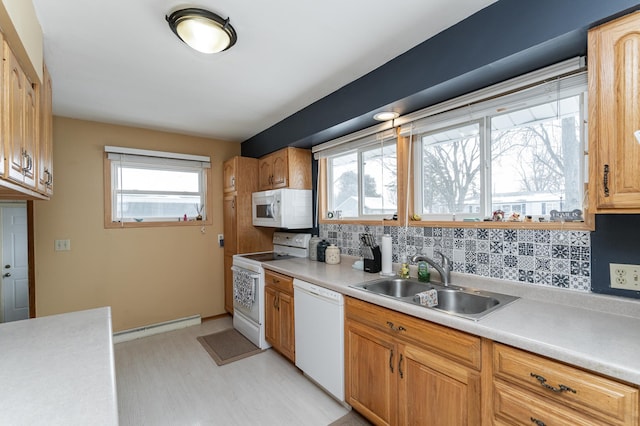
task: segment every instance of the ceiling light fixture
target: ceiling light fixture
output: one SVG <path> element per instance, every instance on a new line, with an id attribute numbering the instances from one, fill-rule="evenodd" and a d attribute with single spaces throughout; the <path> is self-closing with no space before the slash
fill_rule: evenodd
<path id="1" fill-rule="evenodd" d="M 165 17 L 172 31 L 185 43 L 197 51 L 204 53 L 217 53 L 228 49 L 236 43 L 237 39 L 237 35 L 234 29 L 229 22 L 229 17 L 225 20 L 218 15 L 207 10 L 196 8 L 188 8 L 178 10 Z"/>
<path id="2" fill-rule="evenodd" d="M 385 121 L 392 120 L 398 118 L 400 114 L 396 112 L 390 111 L 384 111 L 382 112 L 376 113 L 373 117 L 375 120 L 380 121 Z"/>

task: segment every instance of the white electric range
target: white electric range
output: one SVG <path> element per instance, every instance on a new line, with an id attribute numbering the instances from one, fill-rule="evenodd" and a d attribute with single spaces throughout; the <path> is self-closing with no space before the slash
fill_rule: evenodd
<path id="1" fill-rule="evenodd" d="M 272 346 L 266 342 L 264 329 L 265 321 L 264 294 L 265 279 L 262 262 L 299 257 L 308 257 L 310 234 L 279 232 L 275 232 L 273 238 L 274 248 L 272 252 L 264 252 L 233 255 L 233 275 L 234 311 L 233 324 L 236 329 L 259 348 L 264 349 Z"/>

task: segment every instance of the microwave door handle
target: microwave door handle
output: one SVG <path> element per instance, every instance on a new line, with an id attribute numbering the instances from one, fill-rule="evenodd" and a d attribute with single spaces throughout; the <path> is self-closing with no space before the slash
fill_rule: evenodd
<path id="1" fill-rule="evenodd" d="M 277 202 L 275 202 L 271 204 L 271 210 L 273 218 L 276 219 L 279 217 Z"/>

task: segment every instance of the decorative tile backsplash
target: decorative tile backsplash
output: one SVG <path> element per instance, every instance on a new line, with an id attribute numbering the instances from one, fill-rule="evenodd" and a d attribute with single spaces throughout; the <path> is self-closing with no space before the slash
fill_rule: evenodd
<path id="1" fill-rule="evenodd" d="M 331 224 L 321 224 L 320 229 L 320 236 L 337 245 L 343 254 L 355 256 L 362 256 L 360 248 L 360 233 L 371 233 L 379 243 L 383 234 L 391 234 L 393 251 L 392 260 L 395 264 L 400 261 L 403 255 L 410 257 L 416 254 L 423 254 L 439 262 L 440 258 L 433 253 L 440 251 L 452 260 L 454 272 L 472 274 L 481 276 L 563 288 L 587 292 L 591 290 L 591 250 L 590 231 L 531 230 L 458 228 L 377 226 Z"/>

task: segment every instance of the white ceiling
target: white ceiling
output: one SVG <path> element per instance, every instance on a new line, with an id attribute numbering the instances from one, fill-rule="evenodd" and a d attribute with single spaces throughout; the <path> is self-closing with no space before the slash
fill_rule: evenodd
<path id="1" fill-rule="evenodd" d="M 394 2 L 379 0 L 273 0 L 269 1 L 227 0 L 206 0 L 187 4 L 174 0 L 32 0 L 44 33 L 45 60 L 54 81 L 54 115 L 139 127 L 240 142 L 266 129 L 299 110 L 380 66 L 409 49 L 497 0 L 401 0 Z M 164 16 L 182 7 L 198 7 L 208 9 L 231 21 L 238 34 L 238 42 L 230 50 L 214 55 L 204 55 L 190 49 L 172 33 Z"/>

